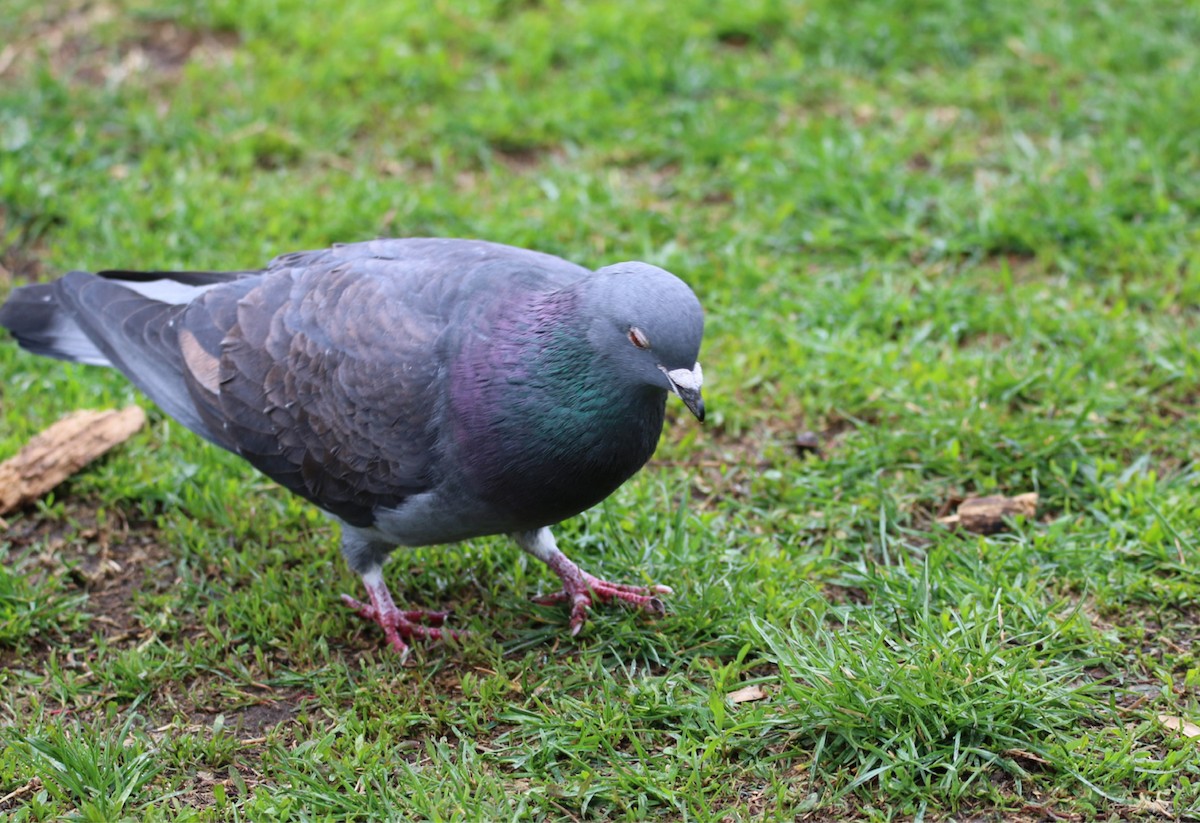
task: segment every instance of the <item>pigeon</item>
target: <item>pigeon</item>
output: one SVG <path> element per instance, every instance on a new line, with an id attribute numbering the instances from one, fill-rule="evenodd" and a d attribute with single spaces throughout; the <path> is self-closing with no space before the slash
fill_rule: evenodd
<path id="1" fill-rule="evenodd" d="M 507 534 L 561 578 L 562 590 L 541 600 L 570 604 L 569 632 L 578 634 L 592 605 L 619 601 L 657 614 L 670 587 L 613 583 L 584 572 L 558 548 L 550 527 L 601 502 L 640 469 L 653 454 L 663 428 L 667 395 L 673 392 L 701 423 L 705 419 L 699 351 L 703 332 L 703 309 L 691 288 L 673 274 L 644 262 L 622 262 L 592 271 L 549 254 L 478 240 L 409 237 L 352 243 L 276 256 L 264 269 L 226 272 L 71 271 L 56 281 L 18 287 L 0 309 L 0 322 L 29 353 L 118 369 L 167 414 L 201 437 L 240 456 L 270 478 L 316 505 L 341 525 L 341 553 L 365 584 L 366 602 L 343 594 L 344 603 L 381 628 L 390 646 L 407 657 L 409 641 L 460 637 L 464 632 L 445 627 L 448 612 L 398 609 L 383 578 L 383 563 L 396 547 L 448 544 L 490 534 Z"/>

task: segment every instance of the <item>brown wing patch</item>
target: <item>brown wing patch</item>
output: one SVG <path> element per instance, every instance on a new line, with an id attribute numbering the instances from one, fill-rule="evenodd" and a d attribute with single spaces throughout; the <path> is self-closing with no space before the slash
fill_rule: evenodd
<path id="1" fill-rule="evenodd" d="M 209 392 L 216 394 L 219 389 L 219 359 L 204 349 L 190 330 L 184 328 L 179 331 L 178 339 L 185 363 L 195 380 Z"/>
<path id="2" fill-rule="evenodd" d="M 235 303 L 235 319 L 224 333 L 215 353 L 203 331 L 196 329 L 196 348 L 217 359 L 217 391 L 213 396 L 222 434 L 237 453 L 274 480 L 353 525 L 371 525 L 377 506 L 393 506 L 429 488 L 437 429 L 430 421 L 437 411 L 439 361 L 435 349 L 444 316 L 435 296 L 413 289 L 404 272 L 372 271 L 368 265 L 350 262 L 328 267 L 274 270 L 256 281 Z"/>

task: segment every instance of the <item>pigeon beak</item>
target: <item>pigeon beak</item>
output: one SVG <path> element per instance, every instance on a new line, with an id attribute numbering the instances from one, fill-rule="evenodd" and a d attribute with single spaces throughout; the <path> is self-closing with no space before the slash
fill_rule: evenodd
<path id="1" fill-rule="evenodd" d="M 703 377 L 701 365 L 697 362 L 692 370 L 682 369 L 669 370 L 659 366 L 667 377 L 671 388 L 700 422 L 705 420 L 705 407 L 701 392 Z"/>
<path id="2" fill-rule="evenodd" d="M 688 408 L 700 422 L 704 423 L 706 411 L 703 399 L 699 390 L 692 390 L 677 388 L 676 392 Z"/>

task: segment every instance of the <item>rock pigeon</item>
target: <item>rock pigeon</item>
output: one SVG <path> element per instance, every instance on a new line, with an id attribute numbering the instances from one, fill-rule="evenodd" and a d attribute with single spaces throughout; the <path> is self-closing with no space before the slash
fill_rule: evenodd
<path id="1" fill-rule="evenodd" d="M 172 417 L 200 436 L 234 453 L 341 522 L 341 552 L 364 583 L 369 601 L 342 598 L 363 617 L 380 625 L 391 647 L 406 655 L 408 640 L 459 635 L 444 626 L 446 612 L 399 610 L 383 580 L 382 564 L 395 547 L 440 544 L 504 532 L 558 575 L 563 589 L 547 600 L 571 604 L 570 631 L 577 634 L 594 602 L 622 601 L 655 612 L 669 587 L 614 584 L 584 572 L 558 549 L 549 527 L 602 501 L 645 464 L 657 447 L 669 391 L 703 422 L 702 371 L 697 359 L 703 331 L 703 311 L 693 291 L 672 273 L 642 262 L 620 263 L 591 271 L 553 255 L 477 240 L 414 238 L 370 241 L 282 255 L 260 270 L 221 272 L 72 271 L 55 282 L 19 287 L 0 310 L 0 323 L 30 352 L 75 362 L 116 367 Z"/>

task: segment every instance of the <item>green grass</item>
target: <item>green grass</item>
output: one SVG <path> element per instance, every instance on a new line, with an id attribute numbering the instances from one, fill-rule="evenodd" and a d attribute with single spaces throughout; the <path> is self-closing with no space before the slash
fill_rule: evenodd
<path id="1" fill-rule="evenodd" d="M 85 267 L 246 268 L 286 251 L 385 235 L 473 236 L 541 249 L 593 266 L 637 258 L 668 267 L 692 283 L 706 308 L 707 425 L 699 428 L 676 403 L 656 461 L 607 502 L 559 528 L 559 544 L 593 574 L 674 586 L 665 617 L 599 609 L 578 639 L 565 636 L 566 610 L 528 602 L 553 588 L 552 574 L 500 538 L 398 553 L 386 573 L 397 598 L 416 607 L 450 607 L 469 640 L 417 649 L 406 667 L 335 596 L 360 591 L 323 516 L 153 410 L 150 428 L 33 507 L 7 517 L 0 561 L 0 814 L 24 820 L 663 819 L 909 819 L 1200 816 L 1200 752 L 1160 717 L 1200 720 L 1200 505 L 1195 402 L 1200 393 L 1200 9 L 1175 0 L 955 2 L 591 2 L 343 3 L 337 11 L 288 0 L 197 4 L 8 0 L 0 33 L 0 155 L 0 263 L 20 279 Z M 69 410 L 144 402 L 118 374 L 32 358 L 0 344 L 0 458 Z M 985 538 L 937 523 L 964 495 L 1040 493 L 1038 515 Z M 817 433 L 821 455 L 797 452 L 797 434 Z M 748 684 L 764 689 L 762 700 L 729 699 Z"/>

